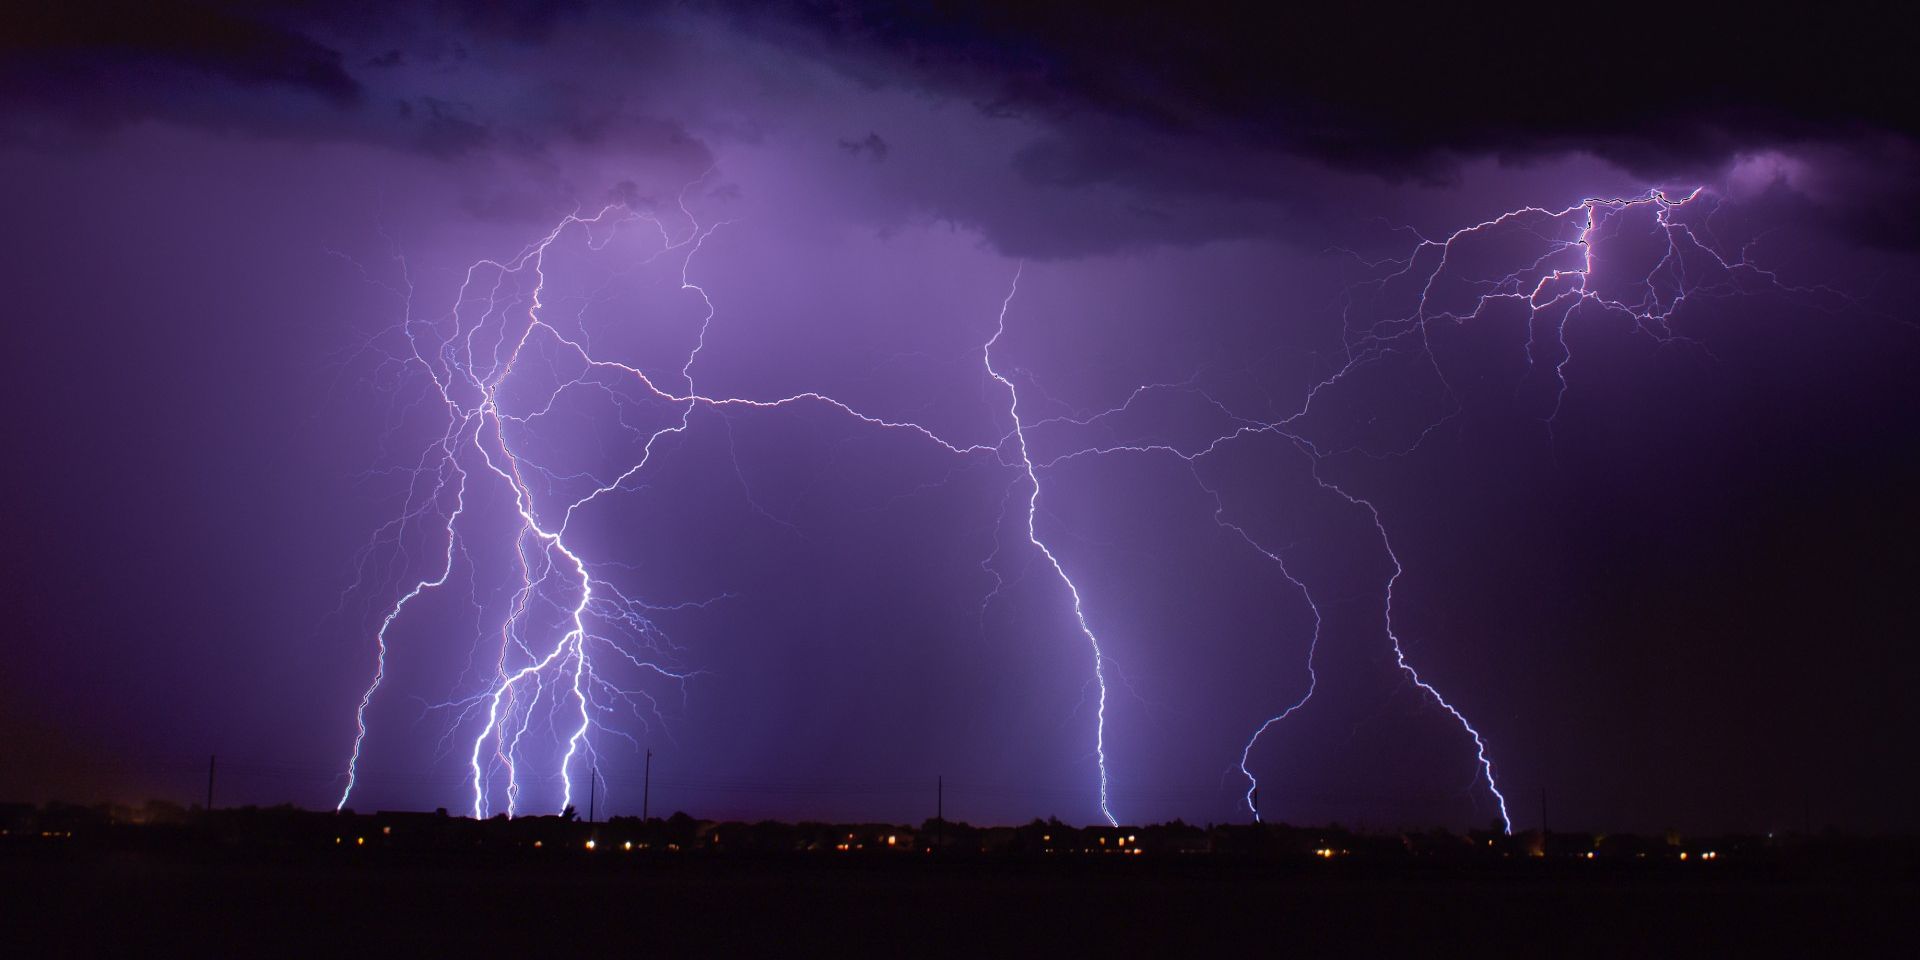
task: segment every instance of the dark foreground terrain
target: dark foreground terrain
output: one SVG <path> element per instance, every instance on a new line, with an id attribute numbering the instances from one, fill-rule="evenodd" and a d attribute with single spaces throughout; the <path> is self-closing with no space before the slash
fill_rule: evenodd
<path id="1" fill-rule="evenodd" d="M 1521 861 L 1497 864 L 1262 863 L 1183 858 L 726 857 L 578 855 L 483 860 L 450 856 L 369 856 L 350 849 L 318 856 L 199 854 L 148 850 L 16 851 L 0 860 L 0 956 L 502 955 L 594 957 L 635 955 L 1188 956 L 1234 947 L 1295 956 L 1423 955 L 1632 956 L 1661 955 L 1914 956 L 1920 891 L 1909 875 L 1767 865 Z"/>

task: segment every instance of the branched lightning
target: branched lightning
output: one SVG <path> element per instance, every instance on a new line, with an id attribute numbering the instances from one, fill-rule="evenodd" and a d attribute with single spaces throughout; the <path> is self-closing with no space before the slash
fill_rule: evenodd
<path id="1" fill-rule="evenodd" d="M 696 409 L 768 409 L 814 403 L 874 428 L 907 431 L 958 455 L 997 454 L 1000 444 L 952 444 L 919 424 L 867 415 L 832 397 L 810 391 L 773 399 L 707 396 L 696 391 L 693 374 L 716 310 L 705 289 L 690 278 L 694 258 L 721 223 L 703 224 L 687 209 L 683 191 L 679 210 L 687 225 L 677 234 L 655 216 L 613 204 L 591 216 L 571 215 L 513 259 L 480 261 L 468 269 L 452 310 L 437 319 L 418 319 L 409 313 L 400 326 L 408 348 L 393 360 L 427 372 L 448 425 L 415 466 L 402 514 L 375 535 L 374 546 L 387 544 L 403 563 L 405 535 L 425 522 L 444 554 L 436 572 L 411 584 L 383 613 L 373 637 L 375 669 L 356 711 L 354 740 L 337 806 L 344 808 L 358 784 L 369 710 L 386 677 L 392 628 L 417 599 L 449 582 L 472 534 L 465 527 L 468 484 L 476 468 L 496 480 L 512 502 L 518 525 L 510 536 L 519 584 L 497 627 L 493 677 L 479 693 L 437 705 L 456 711 L 457 724 L 478 723 L 468 756 L 472 815 L 485 818 L 502 795 L 506 814 L 518 814 L 537 724 L 548 726 L 560 749 L 549 775 L 558 782 L 561 808 L 573 803 L 578 765 L 597 756 L 593 733 L 632 738 L 600 718 L 624 709 L 637 718 L 659 717 L 649 692 L 611 680 L 602 663 L 617 663 L 677 683 L 693 673 L 670 665 L 673 646 L 649 616 L 660 609 L 620 590 L 567 538 L 570 527 L 583 507 L 628 489 L 649 466 L 662 438 L 690 430 Z M 664 387 L 638 367 L 594 356 L 583 333 L 572 337 L 545 317 L 545 261 L 563 235 L 578 229 L 597 250 L 619 228 L 648 223 L 660 231 L 661 246 L 654 256 L 680 255 L 680 289 L 698 297 L 703 311 L 693 345 L 678 368 L 679 388 Z M 619 404 L 618 382 L 638 388 L 642 397 L 672 410 L 665 423 L 649 428 L 620 423 L 640 440 L 637 456 L 611 479 L 592 479 L 584 493 L 544 503 L 543 492 L 584 477 L 555 474 L 522 448 L 532 429 L 571 390 L 600 390 Z M 528 389 L 532 377 L 515 377 L 542 350 L 572 357 L 579 369 L 529 404 L 509 388 Z M 539 615 L 544 605 L 560 615 L 558 625 L 550 628 Z M 531 279 L 523 298 L 514 284 Z M 452 504 L 440 505 L 451 483 Z"/>
<path id="2" fill-rule="evenodd" d="M 482 261 L 468 268 L 452 309 L 436 318 L 415 318 L 408 284 L 403 348 L 391 361 L 426 374 L 446 426 L 412 466 L 400 515 L 377 532 L 361 567 L 382 546 L 392 555 L 387 569 L 407 563 L 407 544 L 423 538 L 435 545 L 432 566 L 385 606 L 372 633 L 373 672 L 359 703 L 339 807 L 346 806 L 359 780 L 370 709 L 386 678 L 394 627 L 422 597 L 445 586 L 474 561 L 469 545 L 474 484 L 490 483 L 512 503 L 513 592 L 504 613 L 484 630 L 492 670 L 478 691 L 442 704 L 473 737 L 466 756 L 472 815 L 517 814 L 530 777 L 557 781 L 561 807 L 573 802 L 578 769 L 594 760 L 601 735 L 633 739 L 610 721 L 615 714 L 659 718 L 653 693 L 615 677 L 630 672 L 678 685 L 697 673 L 675 665 L 676 648 L 651 618 L 661 609 L 621 589 L 568 535 L 584 508 L 637 489 L 663 438 L 693 430 L 697 410 L 757 411 L 808 404 L 877 430 L 904 432 L 957 457 L 985 457 L 1011 473 L 999 520 L 1006 522 L 1016 493 L 1024 494 L 1024 537 L 1063 587 L 1091 657 L 1099 810 L 1112 825 L 1107 733 L 1109 658 L 1088 619 L 1081 588 L 1038 528 L 1043 479 L 1050 469 L 1080 457 L 1171 456 L 1187 463 L 1220 528 L 1272 565 L 1314 613 L 1304 689 L 1286 697 L 1237 750 L 1247 806 L 1259 817 L 1253 755 L 1264 734 L 1308 706 L 1318 688 L 1322 614 L 1299 560 L 1261 540 L 1202 473 L 1201 463 L 1228 446 L 1265 439 L 1297 453 L 1316 487 L 1370 523 L 1391 572 L 1380 586 L 1381 628 L 1405 681 L 1452 719 L 1472 744 L 1475 769 L 1507 830 L 1513 828 L 1484 735 L 1410 663 L 1394 618 L 1395 590 L 1406 573 L 1378 505 L 1329 477 L 1326 469 L 1351 456 L 1386 459 L 1408 456 L 1462 409 L 1428 335 L 1436 323 L 1467 324 L 1495 303 L 1519 304 L 1527 314 L 1526 369 L 1550 368 L 1555 398 L 1543 419 L 1549 433 L 1565 402 L 1573 359 L 1566 331 L 1581 310 L 1627 317 L 1634 330 L 1660 342 L 1700 345 L 1675 331 L 1675 316 L 1691 297 L 1752 293 L 1756 287 L 1805 293 L 1832 292 L 1788 286 L 1770 271 L 1716 250 L 1705 227 L 1684 216 L 1708 194 L 1697 189 L 1680 198 L 1658 190 L 1632 198 L 1590 198 L 1563 209 L 1524 207 L 1432 240 L 1419 234 L 1405 256 L 1360 263 L 1369 275 L 1354 288 L 1410 302 L 1375 319 L 1343 314 L 1341 362 L 1303 390 L 1297 404 L 1283 416 L 1238 414 L 1190 380 L 1140 385 L 1114 407 L 1083 416 L 1028 418 L 1014 376 L 996 360 L 1024 267 L 1016 270 L 979 357 L 982 375 L 1004 389 L 1007 429 L 985 442 L 953 442 L 916 422 L 874 416 L 816 391 L 766 399 L 708 396 L 696 390 L 694 371 L 717 313 L 713 299 L 691 276 L 695 258 L 723 222 L 702 224 L 681 197 L 678 226 L 621 205 L 569 216 L 514 258 Z M 701 304 L 697 334 L 669 384 L 632 365 L 595 355 L 584 327 L 571 334 L 544 301 L 547 259 L 563 236 L 579 232 L 593 250 L 637 224 L 659 231 L 657 257 L 678 257 L 680 288 Z M 1357 382 L 1356 373 L 1399 355 L 1421 359 L 1442 388 L 1444 407 L 1408 443 L 1377 450 L 1315 421 L 1318 401 Z M 622 468 L 606 476 L 561 472 L 542 464 L 529 442 L 567 393 L 597 390 L 613 401 L 637 448 Z M 1053 454 L 1036 454 L 1029 432 L 1039 427 L 1070 434 L 1125 415 L 1145 396 L 1172 391 L 1202 397 L 1225 421 L 1213 436 L 1138 443 L 1069 443 Z M 1498 235 L 1536 244 L 1518 268 L 1471 277 L 1464 251 L 1477 240 Z M 1650 267 L 1621 277 L 1598 249 L 1635 225 L 1665 247 Z M 1449 307 L 1442 288 L 1468 291 L 1462 303 Z M 655 424 L 630 423 L 650 410 L 667 412 Z M 552 744 L 550 765 L 539 768 L 539 742 Z M 543 387 L 532 367 L 559 380 Z"/>
<path id="3" fill-rule="evenodd" d="M 1342 363 L 1308 387 L 1291 412 L 1276 418 L 1239 415 L 1202 391 L 1200 395 L 1227 417 L 1227 430 L 1197 442 L 1097 443 L 1072 447 L 1036 463 L 1039 472 L 1082 456 L 1169 455 L 1195 466 L 1195 482 L 1213 501 L 1215 522 L 1269 561 L 1302 596 L 1315 617 L 1307 654 L 1305 690 L 1257 726 L 1240 751 L 1237 766 L 1249 785 L 1244 800 L 1256 817 L 1258 781 L 1249 764 L 1261 736 L 1309 704 L 1319 684 L 1314 660 L 1321 638 L 1322 614 L 1310 590 L 1282 556 L 1231 519 L 1221 496 L 1202 479 L 1196 465 L 1229 445 L 1265 436 L 1278 439 L 1303 455 L 1315 486 L 1362 513 L 1375 532 L 1391 571 L 1382 586 L 1382 627 L 1398 669 L 1412 686 L 1448 715 L 1472 741 L 1474 763 L 1507 831 L 1513 827 L 1484 737 L 1462 711 L 1412 666 L 1394 621 L 1395 590 L 1406 572 L 1377 505 L 1327 477 L 1322 468 L 1350 454 L 1377 459 L 1405 458 L 1460 412 L 1459 402 L 1430 344 L 1431 324 L 1471 322 L 1496 302 L 1519 303 L 1527 312 L 1526 366 L 1530 372 L 1539 361 L 1541 331 L 1549 330 L 1559 356 L 1551 362 L 1555 398 L 1544 420 L 1549 433 L 1565 402 L 1572 356 L 1566 330 L 1580 310 L 1589 309 L 1624 317 L 1636 332 L 1661 343 L 1706 348 L 1675 330 L 1674 318 L 1690 298 L 1770 292 L 1845 298 L 1831 288 L 1788 285 L 1774 272 L 1752 263 L 1744 247 L 1736 256 L 1723 253 L 1704 237 L 1710 231 L 1680 215 L 1706 205 L 1704 188 L 1679 196 L 1658 189 L 1635 197 L 1589 198 L 1562 209 L 1527 206 L 1433 239 L 1415 233 L 1416 245 L 1405 256 L 1370 262 L 1353 257 L 1373 275 L 1361 284 L 1384 293 L 1399 287 L 1411 289 L 1411 308 L 1358 324 L 1350 308 L 1344 316 Z M 1400 354 L 1421 357 L 1443 388 L 1448 407 L 1401 447 L 1383 450 L 1323 436 L 1310 420 L 1321 397 L 1346 386 L 1359 371 Z M 1465 276 L 1456 261 L 1462 247 L 1505 230 L 1521 231 L 1540 248 L 1519 267 L 1487 277 Z M 1640 228 L 1659 245 L 1659 254 L 1645 270 L 1610 273 L 1597 248 L 1630 227 L 1629 214 L 1651 214 Z M 1123 415 L 1146 395 L 1169 392 L 1199 393 L 1190 381 L 1140 385 L 1116 406 L 1085 416 L 1039 422 L 1083 427 Z M 1442 283 L 1462 284 L 1471 292 L 1465 307 L 1449 308 L 1439 301 Z"/>
<path id="4" fill-rule="evenodd" d="M 1079 630 L 1088 643 L 1092 653 L 1093 679 L 1096 688 L 1095 753 L 1099 782 L 1099 808 L 1111 826 L 1119 824 L 1110 807 L 1105 735 L 1107 700 L 1106 661 L 1098 638 L 1087 622 L 1081 592 L 1052 550 L 1038 534 L 1037 525 L 1038 504 L 1041 490 L 1039 477 L 1027 445 L 1025 427 L 1021 419 L 1019 393 L 1013 383 L 993 365 L 993 348 L 1005 333 L 1007 312 L 1018 289 L 1019 270 L 1002 303 L 994 333 L 982 348 L 982 362 L 989 375 L 1006 389 L 1009 401 L 1008 412 L 1013 425 L 1014 448 L 1028 488 L 1025 528 L 1027 539 L 1046 560 L 1069 593 L 1073 613 Z"/>

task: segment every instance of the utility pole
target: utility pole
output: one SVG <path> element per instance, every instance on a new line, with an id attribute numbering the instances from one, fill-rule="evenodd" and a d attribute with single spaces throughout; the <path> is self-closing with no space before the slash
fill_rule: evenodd
<path id="1" fill-rule="evenodd" d="M 205 811 L 209 813 L 213 810 L 213 801 L 217 755 L 210 755 L 209 760 L 205 806 Z"/>
<path id="2" fill-rule="evenodd" d="M 645 764 L 643 778 L 643 825 L 650 817 L 650 780 L 651 750 L 647 749 L 645 757 Z"/>
<path id="3" fill-rule="evenodd" d="M 597 790 L 597 765 L 590 768 L 589 814 L 587 822 L 590 824 L 595 822 L 595 802 Z"/>

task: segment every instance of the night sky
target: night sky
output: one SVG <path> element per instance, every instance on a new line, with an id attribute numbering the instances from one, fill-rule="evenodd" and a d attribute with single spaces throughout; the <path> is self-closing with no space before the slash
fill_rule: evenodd
<path id="1" fill-rule="evenodd" d="M 555 813 L 582 683 L 593 726 L 573 750 L 573 802 L 596 765 L 600 813 L 639 813 L 643 750 L 653 751 L 653 813 L 922 820 L 943 777 L 946 816 L 975 822 L 1100 821 L 1101 741 L 1112 813 L 1123 822 L 1248 820 L 1241 752 L 1261 725 L 1313 692 L 1246 752 L 1267 820 L 1484 828 L 1501 816 L 1464 718 L 1479 735 L 1514 824 L 1605 830 L 1917 829 L 1915 583 L 1920 251 L 1920 107 L 1889 6 L 1677 15 L 1672 6 L 1417 12 L 1351 4 L 1263 18 L 1227 6 L 889 3 L 81 3 L 0 12 L 0 201 L 8 343 L 0 799 L 199 799 L 208 754 L 219 754 L 221 803 L 340 803 L 383 625 L 397 603 L 347 806 L 476 812 L 502 810 Z M 1593 296 L 1531 317 L 1519 294 L 1539 285 Z M 583 597 L 575 557 L 593 580 L 584 638 L 568 626 Z M 554 650 L 559 658 L 498 697 L 506 680 Z M 1604 302 L 1653 303 L 1655 322 Z"/>

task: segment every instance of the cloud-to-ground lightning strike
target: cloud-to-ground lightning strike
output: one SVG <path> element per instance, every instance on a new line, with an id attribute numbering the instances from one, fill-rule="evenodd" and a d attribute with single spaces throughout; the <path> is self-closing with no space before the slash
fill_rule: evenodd
<path id="1" fill-rule="evenodd" d="M 572 215 L 513 259 L 477 262 L 468 270 L 452 309 L 435 319 L 406 316 L 400 327 L 407 345 L 393 361 L 427 373 L 447 425 L 413 466 L 402 511 L 373 538 L 405 562 L 407 539 L 417 527 L 430 533 L 435 563 L 385 608 L 373 633 L 374 669 L 354 716 L 356 730 L 338 806 L 345 807 L 358 783 L 369 709 L 386 678 L 392 628 L 423 595 L 445 587 L 472 557 L 467 544 L 472 486 L 481 476 L 497 480 L 518 520 L 511 534 L 514 589 L 503 616 L 483 633 L 493 638 L 492 675 L 480 692 L 440 705 L 479 727 L 467 757 L 473 816 L 519 812 L 534 753 L 528 739 L 545 736 L 559 756 L 542 776 L 558 783 L 560 806 L 572 803 L 575 765 L 595 758 L 595 731 L 632 739 L 600 718 L 623 708 L 642 720 L 652 695 L 611 678 L 604 662 L 676 683 L 692 674 L 672 664 L 673 647 L 648 616 L 657 609 L 619 590 L 567 537 L 574 518 L 587 504 L 631 489 L 664 437 L 690 430 L 697 408 L 762 410 L 811 403 L 875 428 L 910 432 L 956 456 L 984 456 L 1015 473 L 1007 494 L 1025 493 L 1024 537 L 1064 586 L 1079 631 L 1092 653 L 1099 811 L 1115 825 L 1107 764 L 1108 657 L 1087 618 L 1081 590 L 1037 527 L 1043 475 L 1065 461 L 1088 456 L 1169 455 L 1184 460 L 1213 506 L 1213 520 L 1274 566 L 1314 613 L 1304 689 L 1257 726 L 1237 752 L 1247 807 L 1259 818 L 1253 753 L 1266 732 L 1308 706 L 1317 689 L 1322 610 L 1283 550 L 1264 545 L 1201 474 L 1199 463 L 1228 445 L 1268 437 L 1297 453 L 1317 488 L 1367 519 L 1392 570 L 1381 586 L 1381 623 L 1398 671 L 1471 739 L 1477 773 L 1508 831 L 1512 824 L 1482 732 L 1410 663 L 1394 621 L 1395 588 L 1406 574 L 1378 505 L 1328 477 L 1323 468 L 1349 455 L 1385 460 L 1409 455 L 1462 409 L 1429 338 L 1431 324 L 1470 322 L 1495 303 L 1516 303 L 1526 311 L 1528 371 L 1549 348 L 1555 396 L 1544 420 L 1549 432 L 1565 401 L 1572 358 L 1566 331 L 1578 311 L 1592 309 L 1626 317 L 1635 330 L 1663 342 L 1693 343 L 1673 330 L 1675 314 L 1690 296 L 1748 293 L 1747 281 L 1790 292 L 1829 292 L 1785 286 L 1774 273 L 1715 251 L 1705 218 L 1713 211 L 1699 188 L 1679 197 L 1656 189 L 1638 197 L 1587 199 L 1565 208 L 1524 207 L 1432 240 L 1422 236 L 1405 256 L 1361 264 L 1372 274 L 1354 288 L 1409 301 L 1378 319 L 1357 321 L 1351 300 L 1343 318 L 1341 362 L 1305 389 L 1290 414 L 1244 417 L 1190 383 L 1144 384 L 1114 407 L 1086 417 L 1025 418 L 1016 383 L 996 359 L 1024 268 L 1017 269 L 979 356 L 983 374 L 1005 391 L 1008 429 L 988 442 L 955 443 L 916 423 L 868 415 L 823 393 L 805 392 L 767 400 L 701 395 L 692 376 L 716 312 L 712 298 L 689 276 L 694 259 L 721 223 L 703 224 L 680 202 L 681 228 L 617 204 L 590 216 Z M 678 255 L 680 289 L 698 297 L 702 314 L 674 385 L 664 385 L 636 366 L 595 356 L 584 329 L 571 335 L 545 313 L 546 260 L 564 234 L 579 230 L 593 250 L 636 223 L 650 225 L 661 237 L 653 258 Z M 1421 360 L 1441 387 L 1446 406 L 1408 441 L 1384 450 L 1332 435 L 1313 418 L 1320 398 L 1352 386 L 1359 371 L 1399 355 Z M 528 434 L 570 391 L 600 390 L 624 408 L 619 425 L 634 436 L 636 453 L 612 479 L 557 473 L 524 448 Z M 1202 440 L 1066 445 L 1060 453 L 1037 455 L 1028 437 L 1034 427 L 1072 429 L 1126 414 L 1145 394 L 1178 390 L 1202 396 L 1228 419 L 1228 429 Z M 1519 268 L 1467 276 L 1460 252 L 1476 240 L 1510 233 L 1538 246 Z M 1662 249 L 1646 269 L 1615 276 L 1598 249 L 1638 224 Z M 623 384 L 665 411 L 657 424 L 641 427 L 626 421 Z M 551 372 L 556 353 L 577 370 L 545 388 L 520 375 L 537 354 Z M 1446 284 L 1469 291 L 1461 305 L 1449 307 L 1440 291 Z M 574 494 L 551 496 L 571 482 Z"/>
<path id="2" fill-rule="evenodd" d="M 1555 398 L 1544 420 L 1549 434 L 1564 403 L 1572 354 L 1567 342 L 1567 327 L 1580 309 L 1591 308 L 1627 318 L 1635 331 L 1661 342 L 1705 347 L 1674 331 L 1673 320 L 1688 298 L 1769 290 L 1786 293 L 1836 295 L 1825 287 L 1790 287 L 1775 273 L 1751 263 L 1746 250 L 1729 257 L 1704 238 L 1713 208 L 1703 187 L 1679 195 L 1656 189 L 1637 197 L 1589 198 L 1561 209 L 1526 206 L 1433 240 L 1416 234 L 1417 244 L 1406 256 L 1361 264 L 1377 274 L 1361 284 L 1385 292 L 1402 285 L 1411 291 L 1411 307 L 1359 326 L 1349 310 L 1343 325 L 1344 358 L 1336 368 L 1308 388 L 1294 411 L 1274 420 L 1235 415 L 1209 395 L 1207 401 L 1229 415 L 1233 429 L 1197 443 L 1157 442 L 1076 446 L 1037 464 L 1042 470 L 1078 457 L 1121 454 L 1172 455 L 1194 465 L 1229 444 L 1262 436 L 1278 438 L 1302 454 L 1317 487 L 1365 514 L 1392 569 L 1382 588 L 1382 625 L 1399 672 L 1469 735 L 1481 781 L 1496 804 L 1503 828 L 1511 833 L 1512 823 L 1484 737 L 1462 712 L 1412 666 L 1394 622 L 1395 588 L 1406 573 L 1377 505 L 1323 475 L 1323 465 L 1350 454 L 1382 460 L 1409 456 L 1427 437 L 1459 413 L 1459 402 L 1430 346 L 1430 323 L 1468 323 L 1496 302 L 1518 302 L 1527 313 L 1526 368 L 1539 362 L 1541 327 L 1549 327 L 1560 356 L 1552 363 Z M 1421 357 L 1442 386 L 1450 408 L 1427 424 L 1410 443 L 1386 451 L 1315 436 L 1309 419 L 1319 398 L 1346 385 L 1358 371 L 1397 354 Z M 1215 521 L 1274 564 L 1305 599 L 1315 618 L 1308 648 L 1305 691 L 1259 725 L 1240 750 L 1237 767 L 1247 781 L 1246 805 L 1258 819 L 1258 780 L 1248 764 L 1262 735 L 1309 704 L 1319 683 L 1314 661 L 1320 641 L 1321 613 L 1305 583 L 1293 574 L 1283 557 L 1227 518 L 1227 507 L 1196 471 L 1195 481 L 1213 500 Z M 1472 241 L 1508 229 L 1522 231 L 1541 248 L 1521 266 L 1481 278 L 1463 277 L 1453 270 L 1457 250 Z M 1628 228 L 1627 217 L 1636 213 L 1650 214 L 1644 228 L 1658 254 L 1644 271 L 1628 267 L 1609 277 L 1598 248 Z M 1045 421 L 1082 426 L 1126 413 L 1142 396 L 1159 391 L 1196 391 L 1190 383 L 1155 383 L 1134 389 L 1121 404 L 1089 416 Z M 1465 283 L 1471 292 L 1465 307 L 1453 310 L 1437 302 L 1442 282 Z M 1698 225 L 1681 216 L 1699 212 Z"/>
<path id="3" fill-rule="evenodd" d="M 1315 662 L 1323 621 L 1321 613 L 1306 585 L 1291 572 L 1280 553 L 1261 544 L 1241 526 L 1225 519 L 1226 508 L 1218 493 L 1201 481 L 1196 470 L 1196 479 L 1212 498 L 1215 506 L 1214 517 L 1217 524 L 1233 532 L 1250 547 L 1272 562 L 1284 578 L 1299 592 L 1313 614 L 1314 624 L 1305 662 L 1308 682 L 1300 697 L 1279 713 L 1265 720 L 1247 741 L 1241 751 L 1236 767 L 1249 784 L 1243 799 L 1257 821 L 1261 818 L 1258 797 L 1258 780 L 1248 766 L 1253 748 L 1267 730 L 1280 723 L 1305 706 L 1315 693 L 1319 679 Z"/>
<path id="4" fill-rule="evenodd" d="M 1008 378 L 994 367 L 992 349 L 1005 333 L 1007 311 L 1017 291 L 1019 276 L 1017 272 L 1001 307 L 993 335 L 982 348 L 982 362 L 989 375 L 1006 389 L 1009 400 L 1008 412 L 1012 422 L 1014 447 L 1029 488 L 1025 524 L 1027 540 L 1038 550 L 1067 589 L 1078 628 L 1089 644 L 1093 660 L 1093 681 L 1096 687 L 1095 754 L 1099 780 L 1099 809 L 1110 824 L 1117 826 L 1118 822 L 1110 807 L 1105 735 L 1107 701 L 1106 664 L 1099 640 L 1087 621 L 1080 591 L 1055 554 L 1038 534 L 1037 521 L 1040 481 L 1027 444 L 1025 428 L 1021 418 L 1018 390 Z"/>
<path id="5" fill-rule="evenodd" d="M 696 407 L 766 409 L 801 403 L 818 403 L 873 427 L 911 431 L 955 454 L 993 454 L 998 444 L 954 445 L 917 424 L 866 415 L 828 396 L 809 392 L 771 400 L 708 397 L 695 392 L 692 374 L 714 314 L 713 302 L 689 274 L 695 255 L 719 224 L 703 225 L 681 204 L 687 226 L 678 237 L 654 216 L 611 205 L 591 216 L 569 215 L 546 236 L 510 260 L 477 262 L 468 270 L 452 311 L 433 321 L 408 316 L 401 325 L 408 347 L 396 362 L 427 371 L 448 425 L 415 467 L 403 514 L 376 534 L 375 546 L 389 541 L 399 553 L 409 528 L 438 512 L 432 528 L 444 554 L 436 572 L 413 583 L 382 615 L 374 636 L 375 670 L 356 711 L 355 736 L 337 806 L 344 808 L 358 785 L 367 711 L 385 679 L 391 627 L 421 595 L 448 584 L 470 536 L 463 528 L 468 487 L 475 466 L 497 479 L 509 495 L 519 522 L 511 537 L 519 584 L 498 627 L 494 676 L 481 693 L 441 705 L 482 719 L 469 754 L 473 816 L 486 817 L 502 794 L 507 814 L 519 813 L 527 751 L 524 741 L 542 721 L 564 747 L 550 776 L 558 782 L 561 808 L 571 804 L 575 762 L 594 756 L 593 729 L 627 737 L 595 718 L 619 704 L 638 714 L 646 692 L 614 683 L 596 665 L 598 656 L 677 682 L 691 675 L 666 664 L 665 639 L 647 615 L 657 608 L 624 594 L 567 541 L 568 529 L 580 508 L 625 488 L 651 463 L 658 440 L 689 429 Z M 557 241 L 572 228 L 586 231 L 589 246 L 605 245 L 594 228 L 615 229 L 648 222 L 660 231 L 661 247 L 653 256 L 680 253 L 680 288 L 699 297 L 704 311 L 695 340 L 679 370 L 682 390 L 666 389 L 637 367 L 593 357 L 582 337 L 570 337 L 543 315 L 544 262 Z M 614 375 L 674 412 L 650 430 L 623 423 L 640 438 L 638 455 L 620 474 L 554 506 L 544 505 L 529 476 L 563 480 L 516 446 L 514 434 L 550 412 L 568 390 L 614 390 L 595 375 Z M 581 372 L 555 385 L 525 411 L 504 393 L 536 344 L 572 355 Z M 561 614 L 557 635 L 541 638 L 534 607 L 544 602 Z M 449 483 L 456 487 L 451 509 L 438 504 Z M 512 284 L 523 274 L 532 280 L 524 296 Z"/>

